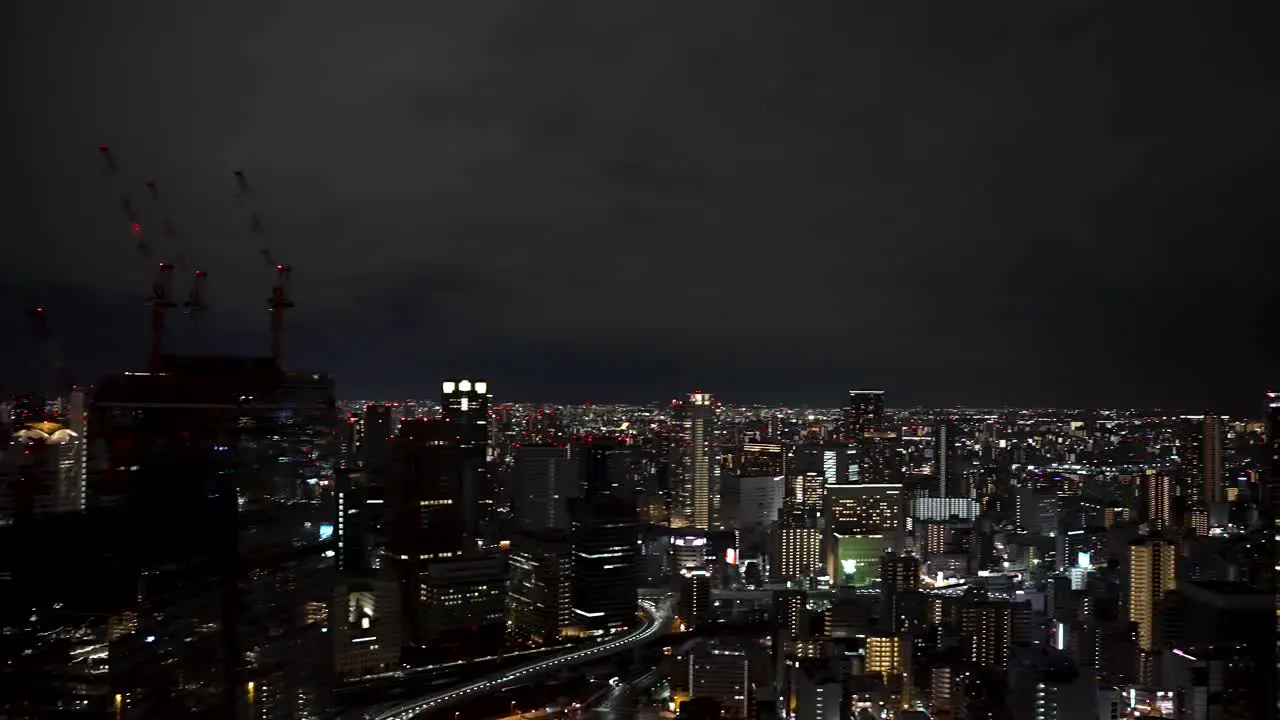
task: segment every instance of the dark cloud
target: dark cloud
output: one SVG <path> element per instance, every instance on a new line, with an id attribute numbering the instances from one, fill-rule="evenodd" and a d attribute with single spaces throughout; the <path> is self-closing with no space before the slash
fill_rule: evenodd
<path id="1" fill-rule="evenodd" d="M 97 143 L 112 142 L 133 185 L 154 177 L 166 190 L 183 241 L 160 252 L 189 255 L 212 271 L 210 327 L 187 340 L 244 352 L 266 345 L 264 302 L 271 283 L 232 197 L 231 170 L 251 176 L 275 254 L 297 268 L 288 345 L 296 362 L 336 370 L 349 393 L 429 393 L 442 373 L 487 372 L 505 397 L 662 398 L 697 384 L 745 401 L 835 402 L 849 385 L 885 385 L 902 403 L 1218 404 L 1249 407 L 1276 367 L 1275 312 L 1280 151 L 1280 70 L 1251 4 L 1025 3 L 785 7 L 767 3 L 444 3 L 230 2 L 209 5 L 23 2 L 17 7 L 18 190 L 2 277 L 62 312 L 62 340 L 85 373 L 103 371 L 140 357 L 147 270 L 130 250 L 112 192 L 94 163 Z M 18 373 L 32 353 L 19 348 L 4 361 Z"/>

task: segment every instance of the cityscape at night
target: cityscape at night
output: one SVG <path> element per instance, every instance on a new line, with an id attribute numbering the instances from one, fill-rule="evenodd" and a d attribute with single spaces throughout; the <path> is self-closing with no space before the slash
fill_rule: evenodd
<path id="1" fill-rule="evenodd" d="M 1277 720 L 1280 716 L 1280 270 L 1280 67 L 1247 8 L 1168 3 L 1149 13 L 1129 4 L 885 7 L 845 2 L 818 12 L 764 3 L 672 8 L 626 3 L 378 3 L 61 4 L 18 2 L 19 127 L 14 220 L 0 278 L 0 720 Z"/>

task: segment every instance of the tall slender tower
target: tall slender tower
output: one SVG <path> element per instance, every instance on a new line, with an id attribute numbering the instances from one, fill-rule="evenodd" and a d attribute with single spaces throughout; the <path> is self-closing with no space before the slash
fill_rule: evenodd
<path id="1" fill-rule="evenodd" d="M 1177 546 L 1167 539 L 1156 537 L 1145 537 L 1134 540 L 1130 545 L 1128 587 L 1128 618 L 1136 627 L 1139 675 L 1145 683 L 1151 681 L 1154 670 L 1153 659 L 1157 653 L 1156 640 L 1156 628 L 1160 606 L 1165 601 L 1166 595 L 1177 590 L 1176 569 Z"/>
<path id="2" fill-rule="evenodd" d="M 720 489 L 718 460 L 715 456 L 715 420 L 716 410 L 713 395 L 696 391 L 689 396 L 684 408 L 684 441 L 683 446 L 684 494 L 687 500 L 686 509 L 692 528 L 705 530 L 718 528 L 719 522 Z"/>
<path id="3" fill-rule="evenodd" d="M 1200 448 L 1201 458 L 1201 494 L 1203 502 L 1210 505 L 1222 503 L 1225 499 L 1223 441 L 1224 431 L 1221 416 L 1206 413 L 1203 420 Z"/>

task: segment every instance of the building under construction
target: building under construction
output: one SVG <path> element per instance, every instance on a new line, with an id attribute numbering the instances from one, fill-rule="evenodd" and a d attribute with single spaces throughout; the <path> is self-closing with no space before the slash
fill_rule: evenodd
<path id="1" fill-rule="evenodd" d="M 164 352 L 166 315 L 181 305 L 173 301 L 172 278 L 176 265 L 160 261 L 149 301 L 150 346 L 144 370 L 105 376 L 91 392 L 82 428 L 88 456 L 79 510 L 46 521 L 35 516 L 4 528 L 9 540 L 30 547 L 75 546 L 54 557 L 38 549 L 1 576 L 5 588 L 58 608 L 32 636 L 57 632 L 65 641 L 3 677 L 6 693 L 0 708 L 48 717 L 159 718 L 325 718 L 331 703 L 334 649 L 328 613 L 335 594 L 333 480 L 338 451 L 333 381 L 326 374 L 289 372 L 281 364 L 283 312 L 292 305 L 287 293 L 288 265 L 274 265 L 276 283 L 269 296 L 271 353 L 264 358 L 180 357 Z M 202 289 L 207 272 L 192 269 L 192 293 L 184 307 L 190 313 L 204 309 Z M 132 233 L 142 242 L 142 227 L 126 194 L 121 201 Z M 102 153 L 113 178 L 119 169 L 105 146 Z M 176 235 L 165 216 L 166 235 Z"/>

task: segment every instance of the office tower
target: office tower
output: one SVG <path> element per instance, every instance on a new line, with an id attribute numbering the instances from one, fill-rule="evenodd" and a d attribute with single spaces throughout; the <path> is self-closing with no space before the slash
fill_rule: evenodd
<path id="1" fill-rule="evenodd" d="M 934 428 L 932 450 L 936 483 L 936 496 L 941 498 L 960 497 L 967 497 L 968 493 L 961 485 L 961 474 L 957 466 L 955 449 L 956 437 L 956 429 L 953 423 L 940 420 Z"/>
<path id="2" fill-rule="evenodd" d="M 417 609 L 413 634 L 414 642 L 421 647 L 427 663 L 467 660 L 500 654 L 505 643 L 507 590 L 509 575 L 505 556 L 499 555 L 486 555 L 478 552 L 456 557 L 424 561 L 418 567 L 418 584 Z"/>
<path id="3" fill-rule="evenodd" d="M 1014 603 L 999 601 L 980 601 L 970 603 L 960 608 L 960 631 L 968 644 L 970 660 L 983 667 L 998 670 L 1007 670 L 1014 639 L 1017 609 Z"/>
<path id="4" fill-rule="evenodd" d="M 1129 548 L 1128 589 L 1128 619 L 1136 626 L 1136 640 L 1139 678 L 1149 684 L 1153 681 L 1155 672 L 1153 664 L 1157 646 L 1157 627 L 1160 610 L 1166 600 L 1166 596 L 1177 589 L 1176 568 L 1177 547 L 1170 540 L 1154 537 L 1134 539 Z"/>
<path id="5" fill-rule="evenodd" d="M 0 524 L 26 521 L 35 517 L 51 514 L 78 512 L 84 509 L 86 500 L 86 444 L 82 434 L 54 422 L 31 422 L 17 427 L 11 438 L 0 440 Z"/>
<path id="6" fill-rule="evenodd" d="M 795 679 L 794 696 L 795 712 L 794 717 L 798 720 L 839 720 L 845 716 L 842 711 L 844 690 L 843 680 L 838 663 L 826 660 L 803 660 L 798 663 Z"/>
<path id="7" fill-rule="evenodd" d="M 1098 694 L 1092 678 L 1084 677 L 1066 657 L 1058 653 L 1050 652 L 1039 646 L 1019 650 L 1010 673 L 1010 704 L 1014 717 L 1032 720 L 1071 720 L 1096 717 Z"/>
<path id="8" fill-rule="evenodd" d="M 338 585 L 329 614 L 335 653 L 335 670 L 338 677 L 357 677 L 372 673 L 398 670 L 403 642 L 399 589 L 392 579 L 350 579 Z"/>
<path id="9" fill-rule="evenodd" d="M 1178 589 L 1177 621 L 1169 624 L 1175 629 L 1171 644 L 1176 645 L 1166 657 L 1166 676 L 1172 676 L 1170 684 L 1185 689 L 1183 703 L 1189 717 L 1250 718 L 1254 720 L 1274 719 L 1276 715 L 1275 654 L 1275 617 L 1277 610 L 1272 592 L 1243 582 L 1209 581 L 1181 582 Z"/>
<path id="10" fill-rule="evenodd" d="M 638 594 L 637 576 L 640 530 L 634 503 L 612 495 L 602 495 L 591 498 L 576 499 L 571 502 L 574 588 L 573 595 L 574 621 L 589 635 L 610 634 L 625 630 L 634 623 Z"/>
<path id="11" fill-rule="evenodd" d="M 791 448 L 787 463 L 787 477 L 804 476 L 814 476 L 822 478 L 823 484 L 848 484 L 859 481 L 855 450 L 845 443 L 824 442 L 796 445 Z"/>
<path id="12" fill-rule="evenodd" d="M 510 577 L 507 606 L 512 630 L 516 636 L 541 645 L 556 643 L 575 625 L 573 609 L 573 551 L 567 533 L 559 532 L 529 532 L 515 535 L 512 539 L 509 559 Z"/>
<path id="13" fill-rule="evenodd" d="M 779 512 L 779 518 L 775 528 L 775 550 L 771 567 L 771 574 L 775 579 L 790 580 L 825 575 L 825 564 L 822 557 L 822 530 L 811 517 L 795 513 L 789 513 L 785 509 Z"/>
<path id="14" fill-rule="evenodd" d="M 677 580 L 679 595 L 679 618 L 686 629 L 694 629 L 712 617 L 711 584 L 711 574 L 704 567 L 687 567 L 682 569 Z"/>
<path id="15" fill-rule="evenodd" d="M 327 526 L 321 525 L 321 535 L 332 534 L 335 542 L 335 562 L 337 571 L 342 574 L 363 575 L 371 569 L 370 562 L 372 555 L 372 530 L 368 499 L 368 488 L 362 471 L 346 468 L 339 468 L 334 471 L 335 519 Z"/>
<path id="16" fill-rule="evenodd" d="M 738 474 L 744 476 L 778 476 L 785 475 L 787 471 L 787 455 L 784 447 L 781 443 L 773 442 L 748 442 L 743 445 L 737 469 Z"/>
<path id="17" fill-rule="evenodd" d="M 578 497 L 594 497 L 607 494 L 630 500 L 636 498 L 637 490 L 630 474 L 633 455 L 631 449 L 611 438 L 592 438 L 575 443 L 571 449 L 580 470 Z"/>
<path id="18" fill-rule="evenodd" d="M 365 407 L 357 453 L 360 466 L 381 479 L 389 469 L 390 453 L 390 441 L 394 434 L 391 419 L 391 406 L 383 404 L 370 404 Z"/>
<path id="19" fill-rule="evenodd" d="M 681 407 L 683 434 L 681 440 L 681 480 L 679 504 L 686 526 L 701 530 L 716 529 L 719 522 L 720 483 L 720 465 L 715 446 L 716 420 L 716 406 L 712 394 L 695 391 Z"/>
<path id="20" fill-rule="evenodd" d="M 20 393 L 12 398 L 9 418 L 11 427 L 20 428 L 33 423 L 40 423 L 46 421 L 46 399 L 41 395 L 30 393 Z"/>
<path id="21" fill-rule="evenodd" d="M 749 713 L 751 689 L 751 659 L 746 648 L 733 644 L 709 643 L 696 648 L 690 652 L 687 665 L 690 698 L 711 698 L 721 703 L 724 718 L 747 720 Z"/>
<path id="22" fill-rule="evenodd" d="M 1225 492 L 1223 444 L 1225 432 L 1221 417 L 1216 415 L 1206 414 L 1202 423 L 1200 443 L 1201 498 L 1206 505 L 1210 506 L 1222 503 L 1225 499 Z"/>
<path id="23" fill-rule="evenodd" d="M 515 449 L 515 460 L 510 491 L 512 509 L 518 528 L 523 531 L 568 530 L 570 526 L 569 503 L 572 498 L 581 496 L 580 482 L 581 474 L 578 462 L 570 457 L 568 448 L 554 445 L 522 445 Z"/>
<path id="24" fill-rule="evenodd" d="M 442 417 L 458 426 L 457 432 L 461 446 L 465 448 L 480 448 L 487 453 L 489 437 L 488 424 L 489 409 L 491 397 L 489 383 L 484 380 L 448 379 L 441 382 L 441 399 Z"/>
<path id="25" fill-rule="evenodd" d="M 891 481 L 890 454 L 896 434 L 888 429 L 884 408 L 884 390 L 852 390 L 849 395 L 849 404 L 845 411 L 844 421 L 846 438 L 857 450 L 857 473 L 859 483 L 883 483 Z"/>
<path id="26" fill-rule="evenodd" d="M 881 606 L 880 610 L 881 624 L 896 632 L 905 631 L 913 625 L 913 612 L 920 587 L 920 560 L 911 554 L 885 553 L 881 559 L 880 575 L 881 583 Z"/>
<path id="27" fill-rule="evenodd" d="M 725 476 L 722 481 L 722 514 L 724 526 L 741 532 L 743 549 L 756 547 L 763 544 L 768 529 L 777 518 L 783 502 L 785 480 L 783 476 Z"/>
<path id="28" fill-rule="evenodd" d="M 885 552 L 897 549 L 901 543 L 900 534 L 903 528 L 904 498 L 901 484 L 858 484 L 854 485 L 827 485 L 826 490 L 826 508 L 824 513 L 826 536 L 827 575 L 838 585 L 859 586 L 871 583 L 879 578 L 881 559 Z"/>
<path id="29" fill-rule="evenodd" d="M 864 669 L 866 674 L 877 674 L 882 677 L 891 707 L 905 709 L 909 707 L 912 701 L 911 672 L 912 649 L 910 636 L 894 634 L 877 634 L 866 637 L 866 652 Z"/>
<path id="30" fill-rule="evenodd" d="M 1174 506 L 1174 492 L 1173 484 L 1168 475 L 1150 469 L 1145 476 L 1145 484 L 1148 520 L 1154 528 L 1161 529 L 1171 528 L 1175 526 L 1175 519 L 1173 515 Z"/>
<path id="31" fill-rule="evenodd" d="M 868 433 L 882 430 L 884 421 L 884 390 L 850 390 L 848 406 L 844 410 L 845 438 L 852 442 L 857 443 Z"/>
<path id="32" fill-rule="evenodd" d="M 487 380 L 447 379 L 441 382 L 441 417 L 455 426 L 456 442 L 468 466 L 467 497 L 463 507 L 467 512 L 467 530 L 478 538 L 491 532 L 490 524 L 496 521 L 497 500 L 499 493 L 490 470 L 489 462 L 494 456 L 490 441 L 489 409 L 492 397 L 492 386 Z"/>
<path id="33" fill-rule="evenodd" d="M 333 382 L 323 374 L 283 372 L 272 359 L 165 358 L 159 372 L 110 376 L 100 382 L 87 415 L 99 460 L 92 462 L 90 501 L 103 522 L 89 549 L 115 567 L 92 594 L 104 603 L 95 611 L 113 619 L 107 684 L 122 698 L 116 717 L 298 718 L 319 715 L 329 710 L 335 655 L 326 614 L 335 594 L 334 541 L 322 529 L 336 518 L 331 482 L 337 452 Z"/>
<path id="34" fill-rule="evenodd" d="M 976 501 L 969 498 L 955 497 L 910 497 L 910 516 L 917 520 L 934 520 L 945 521 L 954 518 L 962 520 L 977 520 L 980 510 L 980 504 Z"/>
<path id="35" fill-rule="evenodd" d="M 479 557 L 476 542 L 475 497 L 481 472 L 475 448 L 461 445 L 458 424 L 443 418 L 405 420 L 392 444 L 392 453 L 385 508 L 388 520 L 388 552 L 393 560 L 402 589 L 407 634 L 416 645 L 428 649 L 430 661 L 489 655 L 501 646 L 504 622 L 506 571 L 502 558 Z"/>

